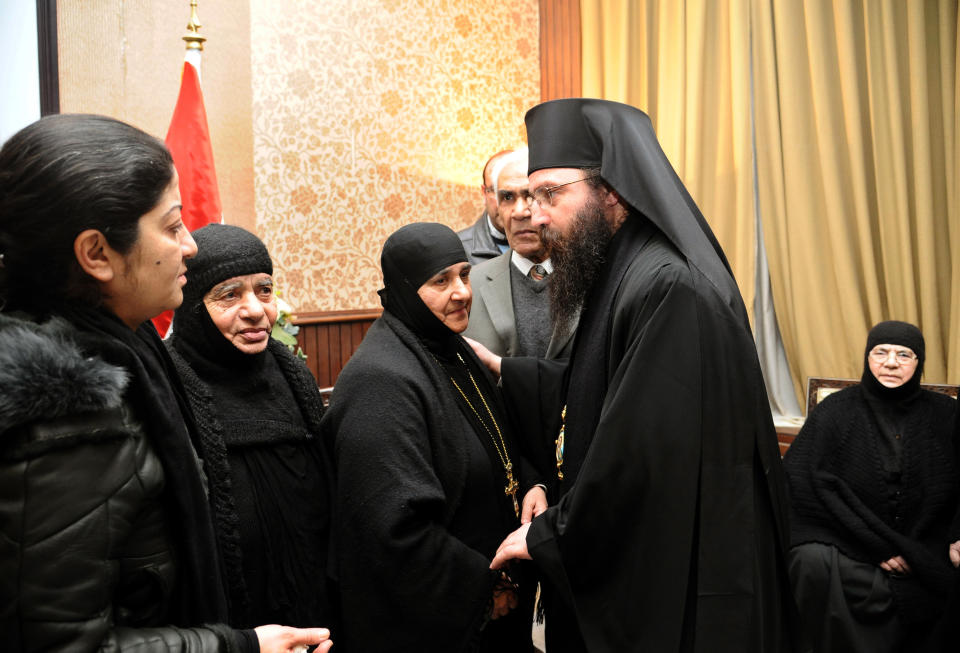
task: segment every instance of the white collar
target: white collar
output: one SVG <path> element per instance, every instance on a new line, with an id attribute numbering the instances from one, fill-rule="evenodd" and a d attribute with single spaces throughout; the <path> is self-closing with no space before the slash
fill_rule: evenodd
<path id="1" fill-rule="evenodd" d="M 511 251 L 511 262 L 524 276 L 528 275 L 531 268 L 536 264 L 532 261 L 520 255 L 515 251 Z M 540 263 L 544 268 L 548 274 L 552 274 L 553 270 L 552 264 L 549 257 Z"/>
<path id="2" fill-rule="evenodd" d="M 486 216 L 488 230 L 493 237 L 502 241 L 506 240 L 506 235 L 495 227 L 489 215 L 485 211 L 484 215 Z"/>

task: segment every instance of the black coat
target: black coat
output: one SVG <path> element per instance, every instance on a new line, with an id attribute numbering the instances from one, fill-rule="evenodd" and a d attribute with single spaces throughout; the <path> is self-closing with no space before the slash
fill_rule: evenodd
<path id="1" fill-rule="evenodd" d="M 519 523 L 504 493 L 503 469 L 493 465 L 487 449 L 464 414 L 448 377 L 413 333 L 388 311 L 374 323 L 340 375 L 322 424 L 325 438 L 335 438 L 336 496 L 335 521 L 337 560 L 335 566 L 341 592 L 343 628 L 336 645 L 351 653 L 375 653 L 379 651 L 433 651 L 445 653 L 473 650 L 492 639 L 500 639 L 503 651 L 529 649 L 530 614 L 516 615 L 526 627 L 526 643 L 506 636 L 499 620 L 484 624 L 496 576 L 488 567 L 498 545 Z M 528 487 L 522 477 L 519 499 Z"/>
<path id="2" fill-rule="evenodd" d="M 948 545 L 960 538 L 960 525 L 954 517 L 958 507 L 958 477 L 952 440 L 955 400 L 926 390 L 902 407 L 899 418 L 903 423 L 900 483 L 895 497 L 891 497 L 879 450 L 880 428 L 859 384 L 828 396 L 811 413 L 784 458 L 791 495 L 791 545 L 814 542 L 833 545 L 850 558 L 873 565 L 901 554 L 911 567 L 911 575 L 889 577 L 901 619 L 906 623 L 930 619 L 939 613 L 956 574 L 948 558 Z"/>
<path id="3" fill-rule="evenodd" d="M 547 608 L 548 649 L 554 650 L 549 630 L 576 621 L 590 653 L 637 651 L 788 651 L 793 609 L 782 558 L 787 536 L 785 490 L 777 443 L 753 340 L 739 298 L 730 299 L 647 221 L 631 215 L 616 234 L 607 251 L 605 264 L 583 311 L 566 378 L 559 379 L 556 363 L 503 360 L 503 387 L 516 413 L 534 417 L 524 432 L 534 432 L 537 420 L 547 427 L 540 441 L 552 451 L 562 405 L 567 405 L 565 453 L 559 503 L 534 520 L 527 536 L 528 549 L 553 589 Z M 565 605 L 576 617 L 558 622 L 550 617 Z M 579 645 L 559 645 L 558 650 L 583 650 Z"/>
<path id="4" fill-rule="evenodd" d="M 183 341 L 167 346 L 196 419 L 199 450 L 204 461 L 218 543 L 224 568 L 232 626 L 249 628 L 272 623 L 302 627 L 327 627 L 337 636 L 335 600 L 326 575 L 333 479 L 329 453 L 319 436 L 323 405 L 316 383 L 305 364 L 280 343 L 271 339 L 266 350 L 248 368 L 216 365 Z"/>
<path id="5" fill-rule="evenodd" d="M 152 439 L 132 390 L 131 370 L 104 361 L 105 353 L 118 345 L 84 334 L 60 318 L 40 324 L 0 314 L 0 603 L 0 648 L 5 651 L 112 650 L 207 652 L 233 650 L 250 643 L 251 631 L 245 636 L 224 626 L 208 625 L 187 606 L 194 581 L 184 571 L 183 541 L 192 535 L 184 529 L 185 515 L 177 510 L 171 479 L 191 473 L 199 484 L 199 470 L 192 460 L 183 460 L 174 473 L 164 467 L 157 449 L 166 444 Z M 211 574 L 218 580 L 215 552 L 210 548 Z M 176 406 L 164 407 L 176 415 Z"/>

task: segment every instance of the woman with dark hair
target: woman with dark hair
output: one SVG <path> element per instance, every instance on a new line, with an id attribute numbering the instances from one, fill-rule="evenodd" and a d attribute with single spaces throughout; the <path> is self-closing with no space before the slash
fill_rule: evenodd
<path id="1" fill-rule="evenodd" d="M 924 340 L 919 328 L 905 322 L 889 321 L 876 324 L 868 334 L 861 383 L 828 396 L 811 413 L 784 458 L 791 496 L 791 529 L 790 574 L 802 619 L 817 653 L 830 651 L 847 653 L 940 650 L 939 645 L 928 641 L 956 576 L 951 559 L 959 560 L 960 521 L 956 517 L 960 496 L 954 437 L 955 399 L 920 388 L 925 352 Z"/>
<path id="2" fill-rule="evenodd" d="M 460 335 L 467 326 L 472 296 L 469 279 L 470 267 L 460 239 L 451 229 L 440 224 L 416 223 L 401 228 L 387 239 L 381 257 L 384 285 L 380 293 L 384 310 L 340 375 L 323 422 L 325 438 L 335 439 L 337 482 L 335 522 L 338 579 L 341 592 L 343 625 L 337 641 L 350 653 L 401 651 L 452 653 L 464 651 L 531 651 L 531 612 L 515 607 L 525 604 L 514 585 L 513 570 L 491 571 L 489 564 L 502 537 L 546 508 L 546 498 L 514 446 L 497 387 Z"/>
<path id="3" fill-rule="evenodd" d="M 291 651 L 313 643 L 329 649 L 328 631 L 272 626 L 240 631 L 230 628 L 202 471 L 193 446 L 193 420 L 169 358 L 149 318 L 181 303 L 187 260 L 196 254 L 196 245 L 180 220 L 178 181 L 169 152 L 160 141 L 127 124 L 99 115 L 62 115 L 43 118 L 12 136 L 0 150 L 0 491 L 0 636 L 4 650 Z"/>
<path id="4" fill-rule="evenodd" d="M 189 282 L 184 289 L 184 301 L 174 314 L 172 335 L 166 342 L 196 418 L 199 445 L 209 482 L 215 530 L 227 581 L 227 597 L 233 625 L 249 627 L 261 623 L 281 623 L 302 626 L 319 623 L 333 630 L 334 616 L 326 581 L 332 469 L 319 437 L 323 405 L 317 386 L 305 364 L 270 335 L 279 311 L 273 289 L 273 265 L 266 247 L 255 235 L 237 226 L 212 224 L 193 232 L 199 252 L 186 263 Z"/>

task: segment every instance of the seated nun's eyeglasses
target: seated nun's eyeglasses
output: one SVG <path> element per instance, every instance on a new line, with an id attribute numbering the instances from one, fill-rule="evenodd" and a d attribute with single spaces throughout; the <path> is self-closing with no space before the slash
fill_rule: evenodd
<path id="1" fill-rule="evenodd" d="M 597 172 L 582 178 L 556 185 L 537 189 L 531 193 L 533 203 L 536 203 L 541 209 L 544 205 L 549 206 L 553 206 L 554 202 L 554 193 L 560 188 L 598 176 Z"/>
<path id="2" fill-rule="evenodd" d="M 877 346 L 869 352 L 869 357 L 875 362 L 882 363 L 887 361 L 892 353 L 899 364 L 909 364 L 914 362 L 918 359 L 915 353 L 908 349 L 893 349 Z"/>

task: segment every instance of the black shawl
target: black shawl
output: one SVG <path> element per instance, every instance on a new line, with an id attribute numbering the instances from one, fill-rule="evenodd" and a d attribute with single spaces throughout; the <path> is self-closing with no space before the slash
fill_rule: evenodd
<path id="1" fill-rule="evenodd" d="M 493 425 L 488 408 L 499 426 L 519 487 L 518 501 L 531 483 L 511 439 L 497 387 L 465 341 L 441 322 L 421 300 L 417 291 L 433 274 L 467 260 L 460 238 L 446 226 L 429 222 L 406 225 L 387 238 L 381 258 L 385 286 L 379 293 L 385 309 L 341 373 L 323 423 L 325 439 L 334 439 L 337 474 L 336 549 L 344 622 L 342 643 L 350 653 L 404 650 L 444 653 L 481 650 L 524 651 L 531 647 L 528 616 L 518 613 L 487 623 L 493 587 L 499 575 L 487 567 L 501 540 L 520 524 L 504 491 L 504 467 L 492 442 Z"/>
<path id="2" fill-rule="evenodd" d="M 514 478 L 519 481 L 520 469 L 523 462 L 512 442 L 500 393 L 487 370 L 479 361 L 463 338 L 440 321 L 419 297 L 418 290 L 429 278 L 448 267 L 468 261 L 462 242 L 450 228 L 438 223 L 413 223 L 400 228 L 386 240 L 381 258 L 385 286 L 379 292 L 384 309 L 414 334 L 420 345 L 448 379 L 443 385 L 456 390 L 457 404 L 490 455 L 492 465 L 499 470 L 503 467 L 502 452 L 497 451 L 497 443 L 506 448 L 507 459 L 514 463 Z M 532 482 L 532 470 L 527 468 L 527 481 Z"/>
<path id="3" fill-rule="evenodd" d="M 342 597 L 343 629 L 337 644 L 349 653 L 405 650 L 444 653 L 475 650 L 500 621 L 484 624 L 496 574 L 487 567 L 500 541 L 520 524 L 503 492 L 503 470 L 493 463 L 464 412 L 446 373 L 423 343 L 405 324 L 387 310 L 373 325 L 339 377 L 323 425 L 324 438 L 335 439 L 337 482 L 335 525 L 337 558 L 336 569 Z M 529 614 L 517 615 L 526 626 L 526 644 L 529 648 Z M 513 640 L 513 647 L 500 650 L 522 650 L 523 641 Z M 530 485 L 521 477 L 521 495 Z"/>
<path id="4" fill-rule="evenodd" d="M 166 501 L 177 536 L 172 538 L 178 555 L 178 564 L 182 565 L 181 580 L 173 601 L 176 623 L 197 625 L 207 622 L 227 622 L 227 606 L 222 585 L 209 506 L 195 448 L 193 416 L 169 355 L 152 324 L 146 321 L 134 332 L 108 311 L 72 306 L 61 314 L 78 329 L 77 343 L 82 349 L 128 371 L 130 380 L 124 399 L 132 406 L 164 468 Z"/>
<path id="5" fill-rule="evenodd" d="M 812 411 L 784 458 L 791 494 L 791 545 L 815 542 L 833 545 L 850 558 L 874 565 L 901 554 L 912 568 L 912 575 L 890 577 L 901 620 L 908 624 L 937 615 L 956 575 L 948 557 L 948 545 L 960 538 L 960 525 L 953 520 L 960 496 L 958 474 L 951 441 L 955 401 L 941 394 L 920 390 L 918 397 L 897 407 L 898 421 L 903 424 L 900 491 L 896 501 L 891 501 L 878 445 L 880 426 L 860 384 L 829 396 Z"/>
<path id="6" fill-rule="evenodd" d="M 214 336 L 228 345 L 225 358 L 216 347 L 197 348 L 205 340 L 201 334 L 179 330 L 170 341 L 170 352 L 197 420 L 199 447 L 208 476 L 217 538 L 223 561 L 232 625 L 245 628 L 278 621 L 286 625 L 334 627 L 334 616 L 325 578 L 329 530 L 329 502 L 332 489 L 332 466 L 319 438 L 323 404 L 310 371 L 284 345 L 271 339 L 266 350 L 260 354 L 235 356 L 236 349 L 218 331 Z M 241 514 L 246 515 L 248 523 L 241 523 Z"/>

